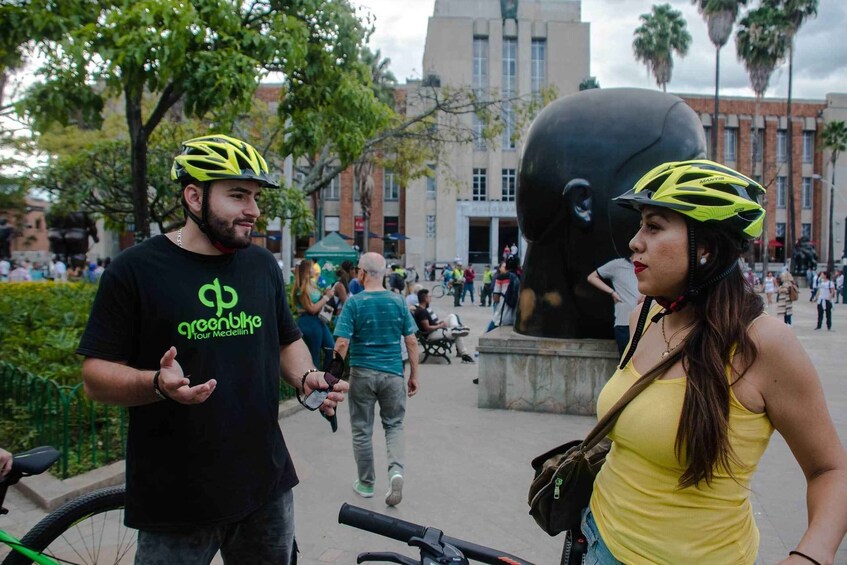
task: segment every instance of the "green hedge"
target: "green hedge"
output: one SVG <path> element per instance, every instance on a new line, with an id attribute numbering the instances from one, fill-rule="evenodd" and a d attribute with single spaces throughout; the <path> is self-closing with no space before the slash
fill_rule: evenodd
<path id="1" fill-rule="evenodd" d="M 28 282 L 24 283 L 0 283 L 0 359 L 23 370 L 66 386 L 72 386 L 82 381 L 80 371 L 82 359 L 75 352 L 86 324 L 97 287 L 91 284 L 77 283 Z"/>

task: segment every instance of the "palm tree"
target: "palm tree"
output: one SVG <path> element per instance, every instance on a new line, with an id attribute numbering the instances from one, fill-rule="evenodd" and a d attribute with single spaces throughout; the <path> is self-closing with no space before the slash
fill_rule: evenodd
<path id="1" fill-rule="evenodd" d="M 832 121 L 825 126 L 822 135 L 822 143 L 823 147 L 831 151 L 830 160 L 831 177 L 830 188 L 829 211 L 829 231 L 828 246 L 829 250 L 828 254 L 827 271 L 832 274 L 834 267 L 834 248 L 833 225 L 833 205 L 835 181 L 836 165 L 840 153 L 847 151 L 847 126 L 844 121 Z"/>
<path id="2" fill-rule="evenodd" d="M 783 30 L 788 46 L 788 85 L 787 108 L 787 130 L 786 134 L 787 148 L 787 178 L 786 189 L 788 197 L 788 220 L 785 251 L 786 257 L 793 257 L 793 249 L 795 241 L 795 219 L 796 215 L 793 185 L 793 154 L 792 115 L 792 93 L 793 69 L 794 39 L 799 29 L 806 19 L 817 16 L 818 0 L 762 0 L 762 5 L 778 9 L 782 12 L 785 23 Z"/>
<path id="3" fill-rule="evenodd" d="M 741 7 L 747 4 L 747 0 L 692 0 L 707 23 L 709 37 L 716 49 L 714 111 L 711 130 L 711 158 L 716 161 L 719 106 L 719 87 L 720 51 L 730 37 L 734 23 Z"/>
<path id="4" fill-rule="evenodd" d="M 783 33 L 784 23 L 781 12 L 773 8 L 763 6 L 748 13 L 739 23 L 739 28 L 736 34 L 736 49 L 738 58 L 742 61 L 748 73 L 751 85 L 756 95 L 755 112 L 753 124 L 753 143 L 751 155 L 751 176 L 755 175 L 756 167 L 756 157 L 760 152 L 758 122 L 760 101 L 767 89 L 772 72 L 784 60 L 787 49 L 787 42 Z M 766 220 L 762 235 L 763 273 L 768 273 L 768 233 Z M 767 210 L 767 194 L 765 193 L 762 204 Z M 764 159 L 762 159 L 762 176 L 764 176 Z"/>
<path id="5" fill-rule="evenodd" d="M 673 9 L 670 4 L 653 5 L 651 13 L 640 15 L 641 24 L 634 32 L 633 48 L 636 59 L 646 65 L 649 73 L 653 74 L 658 85 L 665 91 L 667 83 L 671 80 L 674 51 L 682 58 L 687 54 L 691 41 L 691 36 L 687 29 L 687 24 L 681 12 Z"/>

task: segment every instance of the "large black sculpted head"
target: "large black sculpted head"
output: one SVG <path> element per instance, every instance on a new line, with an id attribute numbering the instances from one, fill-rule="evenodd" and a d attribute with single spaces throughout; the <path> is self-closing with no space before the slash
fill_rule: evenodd
<path id="1" fill-rule="evenodd" d="M 537 336 L 571 338 L 612 338 L 613 312 L 611 302 L 586 282 L 586 276 L 612 258 L 629 256 L 628 242 L 638 227 L 638 215 L 612 203 L 611 199 L 629 190 L 644 173 L 664 162 L 700 158 L 705 155 L 705 135 L 698 115 L 678 97 L 651 90 L 623 88 L 619 89 L 592 89 L 561 98 L 544 109 L 532 124 L 521 157 L 517 196 L 518 219 L 522 232 L 530 243 L 524 260 L 524 278 L 516 328 L 518 332 Z"/>

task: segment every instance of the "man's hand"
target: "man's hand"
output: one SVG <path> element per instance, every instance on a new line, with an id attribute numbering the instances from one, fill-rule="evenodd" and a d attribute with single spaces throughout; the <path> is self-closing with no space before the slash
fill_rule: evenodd
<path id="1" fill-rule="evenodd" d="M 329 393 L 319 409 L 321 412 L 330 417 L 335 414 L 335 409 L 339 403 L 343 402 L 345 398 L 345 394 L 349 388 L 349 383 L 343 380 L 339 380 L 333 387 L 333 391 Z M 324 377 L 325 373 L 321 372 L 310 372 L 306 377 L 304 384 L 303 396 L 307 396 L 314 390 L 318 389 L 322 390 L 330 388 Z"/>
<path id="2" fill-rule="evenodd" d="M 180 364 L 175 360 L 177 353 L 176 349 L 173 345 L 163 356 L 160 363 L 159 388 L 167 397 L 181 404 L 198 404 L 207 400 L 216 387 L 216 380 L 212 379 L 202 384 L 191 386 L 189 380 L 184 374 Z"/>
<path id="3" fill-rule="evenodd" d="M 413 397 L 417 393 L 418 389 L 418 384 L 417 375 L 413 372 L 409 377 L 407 385 L 407 394 L 409 398 Z"/>
<path id="4" fill-rule="evenodd" d="M 13 460 L 12 454 L 4 449 L 0 448 L 0 478 L 4 477 L 8 474 L 11 469 Z"/>

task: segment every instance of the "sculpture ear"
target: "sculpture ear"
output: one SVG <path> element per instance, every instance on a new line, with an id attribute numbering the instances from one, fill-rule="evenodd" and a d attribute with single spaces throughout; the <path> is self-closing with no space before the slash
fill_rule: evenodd
<path id="1" fill-rule="evenodd" d="M 575 178 L 568 182 L 563 191 L 562 196 L 572 221 L 578 227 L 585 229 L 592 227 L 593 223 L 592 210 L 593 190 L 587 180 L 579 178 Z"/>

